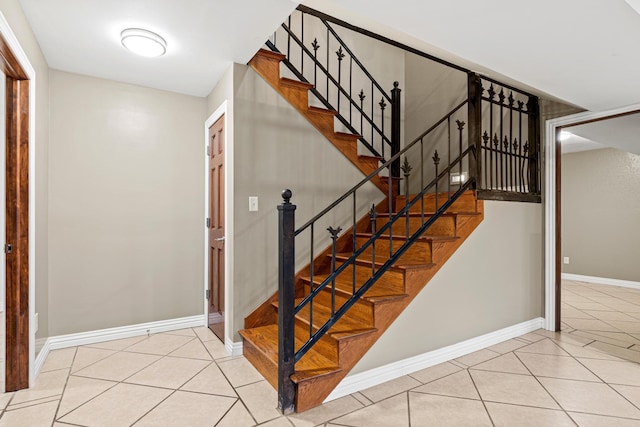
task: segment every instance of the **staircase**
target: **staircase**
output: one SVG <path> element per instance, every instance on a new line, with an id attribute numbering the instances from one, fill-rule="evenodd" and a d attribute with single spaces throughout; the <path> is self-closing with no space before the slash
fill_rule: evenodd
<path id="1" fill-rule="evenodd" d="M 291 79 L 280 76 L 280 63 L 285 59 L 285 55 L 261 48 L 249 62 L 250 66 L 297 110 L 323 135 L 354 165 L 366 176 L 377 170 L 383 157 L 360 155 L 358 153 L 357 143 L 361 136 L 357 134 L 338 132 L 334 130 L 334 121 L 338 111 L 309 106 L 309 91 L 313 88 L 312 84 Z M 386 194 L 388 190 L 388 177 L 375 176 L 370 181 Z"/>
<path id="2" fill-rule="evenodd" d="M 474 191 L 465 191 L 375 283 L 329 330 L 296 364 L 292 379 L 296 387 L 296 412 L 304 411 L 321 404 L 331 392 L 452 255 L 483 219 L 483 203 L 477 199 Z M 245 329 L 240 332 L 244 340 L 244 355 L 276 389 L 278 384 L 278 355 L 277 294 L 246 318 Z M 297 302 L 309 294 L 311 283 L 316 288 L 334 270 L 353 253 L 354 232 L 356 244 L 359 248 L 389 221 L 388 201 L 384 201 L 376 207 L 375 212 L 360 219 L 354 229 L 347 230 L 336 242 L 336 265 L 332 266 L 331 251 L 325 251 L 314 260 L 314 276 L 312 282 L 308 266 L 296 275 L 296 287 Z M 313 301 L 313 320 L 307 307 L 299 311 L 295 318 L 296 350 L 308 339 L 310 329 L 317 330 L 329 317 L 332 311 L 332 287 L 326 286 Z M 407 224 L 411 235 L 436 211 L 436 195 L 424 194 L 424 218 L 420 202 L 413 205 L 405 216 L 393 225 L 391 246 L 399 247 L 407 237 Z M 380 236 L 375 246 L 375 259 L 371 246 L 361 253 L 355 263 L 356 290 L 371 277 L 372 266 L 378 270 L 389 258 L 389 234 Z M 349 266 L 337 277 L 335 283 L 334 305 L 339 306 L 353 294 L 353 267 Z M 395 196 L 392 205 L 397 213 L 405 207 L 406 196 Z M 440 193 L 438 206 L 448 199 L 450 193 Z"/>
<path id="3" fill-rule="evenodd" d="M 414 140 L 401 146 L 400 90 L 396 81 L 390 97 L 341 38 L 333 24 L 359 31 L 348 24 L 301 5 L 281 26 L 276 45 L 276 35 L 251 60 L 248 64 L 367 177 L 302 226 L 295 230 L 295 206 L 290 203 L 291 191 L 283 192 L 284 203 L 279 206 L 279 290 L 245 318 L 245 330 L 239 331 L 244 341 L 244 355 L 278 391 L 278 406 L 284 412 L 303 411 L 320 405 L 483 220 L 483 203 L 478 197 L 502 200 L 539 201 L 538 136 L 539 121 L 537 98 L 467 70 L 467 97 Z M 357 191 L 369 181 L 387 197 L 362 217 L 358 216 L 372 204 Z M 295 272 L 297 242 L 307 245 L 309 265 Z M 328 227 L 332 245 L 317 253 L 318 235 L 333 221 L 347 221 Z M 322 29 L 318 36 L 305 40 L 305 24 Z M 280 76 L 286 66 L 298 80 Z M 336 118 L 349 133 L 335 131 Z M 344 207 L 346 202 L 353 213 L 344 220 Z M 309 106 L 310 97 L 325 107 Z M 356 70 L 361 77 L 352 79 Z M 490 84 L 486 92 L 482 82 Z"/>

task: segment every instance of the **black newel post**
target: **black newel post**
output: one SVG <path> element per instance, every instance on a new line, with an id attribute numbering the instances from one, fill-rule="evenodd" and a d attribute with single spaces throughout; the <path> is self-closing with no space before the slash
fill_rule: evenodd
<path id="1" fill-rule="evenodd" d="M 394 87 L 391 91 L 391 156 L 393 156 L 400 152 L 401 148 L 401 89 L 398 88 L 399 84 L 397 81 L 393 83 Z M 393 177 L 400 177 L 400 157 L 392 163 L 391 172 Z M 398 180 L 396 192 L 400 194 L 400 184 Z M 389 186 L 393 185 L 390 180 Z"/>
<path id="2" fill-rule="evenodd" d="M 532 95 L 529 98 L 527 105 L 528 115 L 528 131 L 529 153 L 529 193 L 539 194 L 540 190 L 539 186 L 540 180 L 539 174 L 540 160 L 539 156 L 540 150 L 539 125 L 539 107 L 538 98 Z"/>
<path id="3" fill-rule="evenodd" d="M 481 140 L 482 118 L 482 110 L 481 106 L 483 89 L 480 77 L 474 73 L 468 73 L 468 119 L 469 123 L 468 132 L 468 145 L 475 147 L 474 155 L 469 156 L 469 173 L 471 178 L 474 178 L 473 189 L 482 189 L 482 149 Z"/>
<path id="4" fill-rule="evenodd" d="M 295 369 L 294 324 L 295 287 L 294 289 L 295 261 L 294 243 L 295 233 L 295 212 L 296 206 L 289 202 L 292 195 L 291 190 L 287 189 L 282 192 L 283 203 L 277 207 L 278 211 L 279 223 L 279 287 L 278 326 L 278 409 L 284 414 L 292 413 L 295 408 L 295 386 L 291 379 Z"/>

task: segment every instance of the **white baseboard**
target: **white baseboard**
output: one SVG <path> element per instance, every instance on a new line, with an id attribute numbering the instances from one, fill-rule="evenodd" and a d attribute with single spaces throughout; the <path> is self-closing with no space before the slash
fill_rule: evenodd
<path id="1" fill-rule="evenodd" d="M 596 284 L 616 286 L 636 289 L 640 289 L 640 282 L 631 281 L 616 279 L 598 277 L 573 274 L 566 273 L 562 273 L 561 276 L 562 279 L 576 281 L 584 282 Z"/>
<path id="2" fill-rule="evenodd" d="M 341 382 L 327 398 L 325 402 L 339 398 L 347 395 L 397 378 L 465 355 L 516 337 L 534 331 L 543 327 L 544 321 L 543 317 L 531 320 L 476 337 L 456 344 L 392 363 L 344 378 Z"/>
<path id="3" fill-rule="evenodd" d="M 50 348 L 50 342 L 49 337 L 45 339 L 41 338 L 35 341 L 39 341 L 38 345 L 39 344 L 43 344 L 35 359 L 34 374 L 34 378 L 37 378 L 51 349 Z"/>
<path id="4" fill-rule="evenodd" d="M 205 324 L 206 319 L 205 315 L 196 315 L 192 316 L 138 324 L 104 329 L 72 334 L 56 336 L 47 338 L 41 351 L 39 352 L 35 361 L 35 375 L 38 375 L 50 351 L 65 348 L 97 343 L 107 341 L 176 330 L 194 327 L 199 327 Z"/>
<path id="5" fill-rule="evenodd" d="M 225 343 L 225 347 L 228 354 L 232 356 L 238 356 L 243 354 L 243 342 L 234 342 L 228 339 Z"/>

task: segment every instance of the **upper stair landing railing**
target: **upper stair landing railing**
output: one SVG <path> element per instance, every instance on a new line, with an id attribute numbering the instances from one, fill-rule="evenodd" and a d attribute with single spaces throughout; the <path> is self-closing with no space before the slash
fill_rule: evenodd
<path id="1" fill-rule="evenodd" d="M 383 161 L 387 160 L 400 150 L 401 103 L 399 83 L 394 81 L 393 88 L 385 89 L 371 74 L 331 24 L 323 16 L 317 16 L 313 10 L 300 6 L 274 34 L 266 44 L 271 50 L 285 54 L 283 62 L 287 67 L 299 80 L 313 84 L 311 91 L 317 100 L 326 108 L 337 112 L 336 116 L 347 131 L 360 136 L 359 141 L 366 150 L 363 154 L 378 157 Z M 392 176 L 400 177 L 400 165 L 397 161 L 391 168 Z"/>
<path id="2" fill-rule="evenodd" d="M 541 202 L 540 183 L 539 106 L 537 97 L 481 77 L 476 77 L 469 87 L 478 94 L 481 100 L 479 115 L 475 120 L 482 125 L 477 128 L 476 145 L 479 158 L 478 183 L 478 197 L 488 199 Z"/>

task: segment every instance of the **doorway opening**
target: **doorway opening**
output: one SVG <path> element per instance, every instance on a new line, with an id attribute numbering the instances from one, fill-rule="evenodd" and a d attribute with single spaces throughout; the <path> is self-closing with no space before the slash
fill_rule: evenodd
<path id="1" fill-rule="evenodd" d="M 545 200 L 545 228 L 546 232 L 545 247 L 545 328 L 554 331 L 560 331 L 562 327 L 561 320 L 562 270 L 563 257 L 562 252 L 562 219 L 561 204 L 562 200 L 561 181 L 562 164 L 561 137 L 562 130 L 571 127 L 579 126 L 627 116 L 640 112 L 640 105 L 635 105 L 618 109 L 601 112 L 585 112 L 550 120 L 546 124 L 546 138 L 548 142 L 545 153 L 545 186 L 544 190 Z"/>

